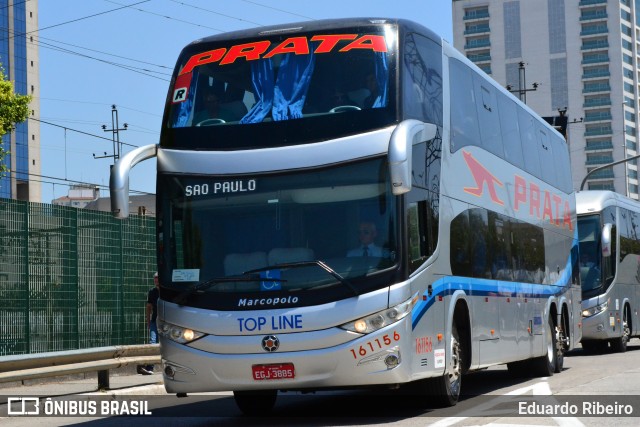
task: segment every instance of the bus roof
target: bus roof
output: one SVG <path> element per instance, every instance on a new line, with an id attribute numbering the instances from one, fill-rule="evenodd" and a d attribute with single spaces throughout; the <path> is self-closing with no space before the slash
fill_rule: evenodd
<path id="1" fill-rule="evenodd" d="M 633 211 L 640 212 L 640 202 L 634 200 L 612 191 L 600 190 L 588 190 L 576 192 L 576 210 L 578 215 L 601 212 L 605 208 L 609 206 L 621 206 Z"/>
<path id="2" fill-rule="evenodd" d="M 442 44 L 442 38 L 434 32 L 413 21 L 403 19 L 376 17 L 363 17 L 361 18 L 350 18 L 330 19 L 296 22 L 276 25 L 256 27 L 254 28 L 222 33 L 193 41 L 189 45 L 234 39 L 250 39 L 278 34 L 284 34 L 310 31 L 313 32 L 331 29 L 349 28 L 363 26 L 376 26 L 385 23 L 396 25 L 407 30 L 414 31 L 428 37 L 439 44 Z"/>

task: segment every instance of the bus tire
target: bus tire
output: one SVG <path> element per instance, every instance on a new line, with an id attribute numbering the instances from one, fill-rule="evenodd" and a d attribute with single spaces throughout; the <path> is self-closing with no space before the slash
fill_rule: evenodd
<path id="1" fill-rule="evenodd" d="M 558 325 L 554 328 L 556 339 L 555 346 L 556 356 L 556 360 L 554 372 L 559 374 L 562 370 L 564 365 L 564 355 L 565 351 L 568 346 L 568 338 L 565 331 L 567 326 L 565 316 L 564 309 L 559 320 Z"/>
<path id="2" fill-rule="evenodd" d="M 459 399 L 461 391 L 464 355 L 464 348 L 461 342 L 456 323 L 453 323 L 452 327 L 451 344 L 449 351 L 451 364 L 449 370 L 440 377 L 425 380 L 425 393 L 429 396 L 429 400 L 439 407 L 448 407 L 455 406 Z"/>
<path id="3" fill-rule="evenodd" d="M 261 416 L 271 412 L 275 404 L 277 396 L 277 390 L 261 390 L 259 391 L 255 390 L 253 391 L 233 391 L 234 397 L 236 404 L 243 414 L 251 416 Z"/>
<path id="4" fill-rule="evenodd" d="M 621 353 L 627 351 L 627 346 L 630 336 L 630 330 L 628 310 L 628 306 L 626 304 L 623 311 L 622 328 L 622 335 L 619 337 L 610 341 L 611 348 L 613 352 L 617 352 Z"/>
<path id="5" fill-rule="evenodd" d="M 558 344 L 557 340 L 556 329 L 553 323 L 551 316 L 549 316 L 545 330 L 546 342 L 547 342 L 546 347 L 547 350 L 545 355 L 531 360 L 531 370 L 534 376 L 543 377 L 552 376 L 556 370 L 558 351 Z"/>

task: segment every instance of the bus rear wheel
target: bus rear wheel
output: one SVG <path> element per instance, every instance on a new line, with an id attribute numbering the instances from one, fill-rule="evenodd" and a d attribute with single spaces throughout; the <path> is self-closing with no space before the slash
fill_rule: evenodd
<path id="1" fill-rule="evenodd" d="M 260 391 L 233 391 L 234 399 L 238 407 L 243 414 L 251 416 L 259 416 L 271 412 L 275 404 L 277 396 L 277 390 L 262 390 Z"/>
<path id="2" fill-rule="evenodd" d="M 546 346 L 547 351 L 545 355 L 531 360 L 531 369 L 534 376 L 546 377 L 547 376 L 552 376 L 556 370 L 558 359 L 559 346 L 556 328 L 550 315 L 545 328 Z"/>
<path id="3" fill-rule="evenodd" d="M 554 372 L 559 374 L 562 370 L 564 365 L 564 355 L 565 351 L 569 348 L 569 338 L 566 332 L 568 329 L 568 325 L 566 317 L 564 311 L 560 317 L 558 325 L 555 328 L 556 343 L 555 344 L 556 356 L 556 360 Z"/>

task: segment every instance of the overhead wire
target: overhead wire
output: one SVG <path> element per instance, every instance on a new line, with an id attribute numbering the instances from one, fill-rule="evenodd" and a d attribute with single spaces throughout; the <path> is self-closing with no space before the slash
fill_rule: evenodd
<path id="1" fill-rule="evenodd" d="M 130 7 L 130 9 L 136 10 L 141 12 L 160 17 L 178 22 L 187 24 L 198 27 L 205 28 L 216 31 L 220 32 L 224 32 L 224 30 L 192 22 L 171 17 L 171 16 L 164 15 L 154 12 L 149 11 L 144 9 L 134 7 Z M 122 4 L 112 0 L 103 0 L 117 5 L 121 5 Z"/>
<path id="2" fill-rule="evenodd" d="M 197 6 L 186 3 L 184 1 L 172 0 L 168 0 L 174 3 L 187 7 L 189 7 L 206 12 L 217 15 L 236 20 L 260 26 L 265 26 L 262 24 L 233 16 L 225 14 L 215 11 Z"/>
<path id="3" fill-rule="evenodd" d="M 163 78 L 157 75 L 167 76 L 171 77 L 171 74 L 166 72 L 158 71 L 147 68 L 138 67 L 126 64 L 108 60 L 85 54 L 44 42 L 40 41 L 37 43 L 41 47 L 77 56 L 96 61 L 134 72 L 164 81 L 169 81 L 169 79 Z"/>
<path id="4" fill-rule="evenodd" d="M 23 33 L 17 34 L 12 35 L 6 38 L 0 39 L 0 41 L 8 40 L 15 37 L 20 37 L 37 32 L 40 32 L 45 30 L 80 21 L 109 13 L 128 8 L 144 3 L 151 1 L 149 0 L 143 0 L 136 3 L 129 5 L 121 5 L 122 7 L 105 11 L 75 19 L 52 25 Z"/>
<path id="5" fill-rule="evenodd" d="M 170 80 L 148 73 L 160 73 L 162 72 L 146 69 L 142 69 L 138 67 L 135 67 L 106 60 L 94 57 L 67 49 L 51 45 L 40 41 L 39 43 L 41 46 L 82 57 L 104 63 L 133 72 L 164 81 L 170 81 Z M 170 74 L 166 73 L 161 73 L 164 75 L 170 76 Z"/>
<path id="6" fill-rule="evenodd" d="M 60 41 L 38 36 L 38 40 L 47 40 L 51 42 L 65 45 L 75 47 L 75 48 L 87 50 L 93 52 L 126 60 L 156 67 L 167 70 L 172 73 L 174 67 L 163 65 L 157 64 L 142 60 L 119 55 L 90 48 Z M 171 75 L 170 73 L 167 75 Z"/>
<path id="7" fill-rule="evenodd" d="M 247 0 L 243 0 L 244 2 L 256 5 L 273 10 L 280 12 L 281 12 L 295 16 L 301 17 L 310 20 L 315 20 L 314 18 L 299 14 L 288 11 L 270 6 L 266 5 L 253 1 Z"/>
<path id="8" fill-rule="evenodd" d="M 37 43 L 43 47 L 69 54 L 75 55 L 132 71 L 158 79 L 165 80 L 155 75 L 148 73 L 163 74 L 162 72 L 119 63 L 98 58 L 42 41 L 44 40 L 94 52 L 161 68 L 171 70 L 172 68 L 101 51 L 41 37 L 37 38 Z M 0 41 L 16 37 L 20 37 L 45 30 L 69 24 L 124 9 L 131 9 L 168 19 L 220 32 L 225 31 L 217 28 L 202 25 L 134 7 L 141 4 L 151 1 L 145 0 L 126 5 L 110 0 L 104 0 L 121 7 L 113 9 L 56 24 L 19 34 L 15 33 Z M 81 134 L 111 142 L 112 139 L 71 128 L 44 120 L 30 117 L 29 119 L 45 124 Z M 262 24 L 189 4 L 182 1 L 170 0 L 178 4 L 236 20 L 262 26 Z M 312 20 L 313 18 L 251 1 L 243 0 L 248 3 Z M 32 174 L 28 174 L 38 177 L 76 183 L 84 183 L 79 181 L 75 181 L 54 177 Z M 133 148 L 138 146 L 124 142 L 119 143 Z M 137 193 L 153 194 L 135 190 L 130 190 Z M 26 0 L 15 5 L 26 3 L 31 0 Z"/>
<path id="9" fill-rule="evenodd" d="M 109 142 L 113 142 L 113 140 L 99 135 L 91 134 L 91 133 L 75 129 L 60 125 L 43 120 L 31 117 L 29 117 L 29 120 L 32 120 L 49 125 L 61 128 L 68 130 L 88 136 L 109 141 Z M 138 146 L 120 141 L 120 144 L 135 148 L 138 148 Z"/>
<path id="10" fill-rule="evenodd" d="M 65 185 L 70 186 L 79 184 L 82 185 L 88 185 L 106 189 L 110 189 L 108 185 L 94 183 L 85 181 L 77 180 L 73 180 L 65 178 L 59 178 L 51 176 L 37 174 L 25 172 L 14 172 L 17 174 L 33 176 L 40 178 L 51 179 L 55 180 L 57 182 L 50 181 L 38 180 L 34 179 L 34 181 L 57 185 Z M 139 190 L 134 189 L 130 189 L 130 192 L 136 193 L 138 194 L 155 195 L 155 193 Z M 57 181 L 66 182 L 69 184 L 64 184 Z"/>

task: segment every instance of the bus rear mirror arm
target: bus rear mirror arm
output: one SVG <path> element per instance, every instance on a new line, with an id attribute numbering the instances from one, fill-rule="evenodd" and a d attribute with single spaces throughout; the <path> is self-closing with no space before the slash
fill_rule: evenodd
<path id="1" fill-rule="evenodd" d="M 127 218 L 129 214 L 129 178 L 130 170 L 138 163 L 153 157 L 157 156 L 157 144 L 152 144 L 136 148 L 122 156 L 118 162 L 112 167 L 110 177 L 110 192 L 111 210 L 114 217 L 121 219 Z"/>
<path id="2" fill-rule="evenodd" d="M 392 133 L 390 140 L 388 152 L 389 160 L 389 170 L 392 187 L 392 191 L 394 195 L 401 195 L 411 190 L 412 152 L 412 146 L 416 144 L 434 139 L 436 135 L 437 129 L 436 124 L 426 123 L 413 119 L 409 119 L 401 122 Z"/>

